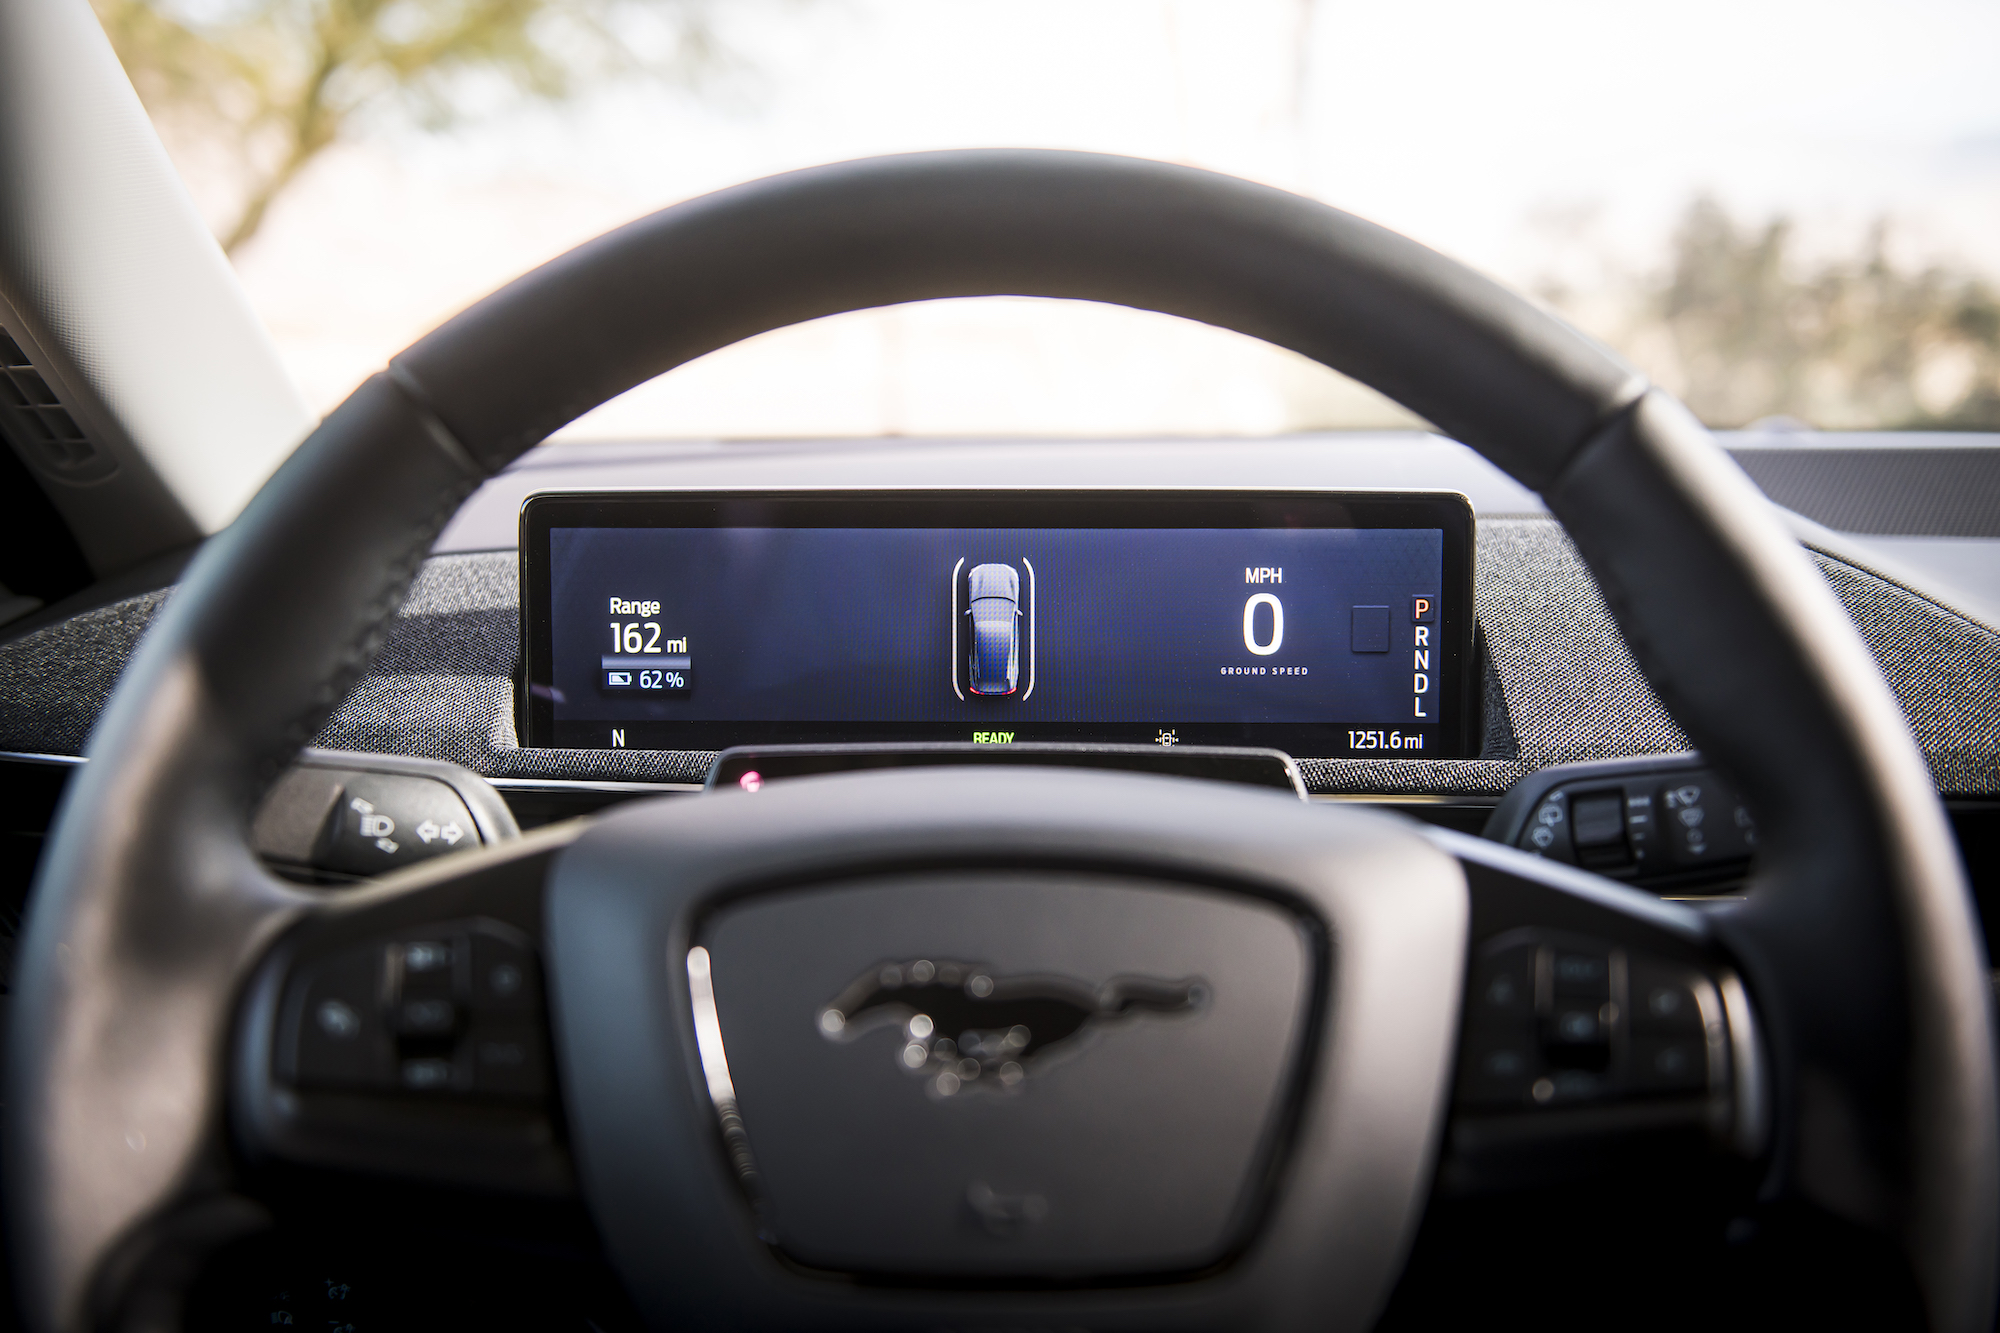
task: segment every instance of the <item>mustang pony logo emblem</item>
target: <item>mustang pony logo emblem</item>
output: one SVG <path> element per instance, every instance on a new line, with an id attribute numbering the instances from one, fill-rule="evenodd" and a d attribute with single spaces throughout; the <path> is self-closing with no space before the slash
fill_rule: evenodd
<path id="1" fill-rule="evenodd" d="M 1082 982 L 1044 975 L 1001 977 L 984 965 L 956 961 L 921 959 L 879 964 L 860 977 L 818 1013 L 818 1028 L 829 1041 L 845 1042 L 878 1028 L 897 1027 L 904 1039 L 895 1057 L 902 1068 L 922 1077 L 933 1095 L 949 1097 L 973 1086 L 1013 1090 L 1055 1051 L 1072 1043 L 1085 1029 L 1145 1012 L 1168 1014 L 1192 1012 L 1207 1001 L 1207 987 L 1197 979 L 1170 981 L 1139 977 L 1114 978 L 1094 990 Z"/>

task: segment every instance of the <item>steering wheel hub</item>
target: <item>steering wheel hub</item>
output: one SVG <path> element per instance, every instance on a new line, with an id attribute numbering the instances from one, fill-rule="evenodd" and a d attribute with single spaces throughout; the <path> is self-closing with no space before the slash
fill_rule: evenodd
<path id="1" fill-rule="evenodd" d="M 1311 808 L 1286 795 L 1138 775 L 961 769 L 812 779 L 609 817 L 568 851 L 550 884 L 550 969 L 580 1161 L 611 1244 L 664 1292 L 709 1288 L 718 1302 L 755 1293 L 774 1324 L 893 1309 L 843 1283 L 800 1286 L 758 1253 L 765 1246 L 805 1270 L 925 1283 L 1125 1283 L 1196 1274 L 1242 1255 L 1266 1296 L 1374 1308 L 1417 1209 L 1446 1099 L 1466 915 L 1464 880 L 1453 860 L 1389 818 Z M 1350 1218 L 1342 1247 L 1373 1262 L 1299 1269 L 1263 1258 L 1262 1231 L 1299 1240 L 1338 1217 Z"/>

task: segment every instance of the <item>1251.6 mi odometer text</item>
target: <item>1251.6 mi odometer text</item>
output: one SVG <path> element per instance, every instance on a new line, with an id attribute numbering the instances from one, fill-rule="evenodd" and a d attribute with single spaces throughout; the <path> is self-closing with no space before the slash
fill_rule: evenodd
<path id="1" fill-rule="evenodd" d="M 1377 730 L 1350 730 L 1348 732 L 1348 748 L 1353 752 L 1376 751 L 1425 751 L 1425 735 L 1421 732 L 1408 732 Z"/>

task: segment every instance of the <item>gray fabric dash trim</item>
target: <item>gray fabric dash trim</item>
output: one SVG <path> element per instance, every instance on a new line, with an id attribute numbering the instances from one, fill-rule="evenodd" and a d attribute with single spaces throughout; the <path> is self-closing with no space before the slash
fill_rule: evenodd
<path id="1" fill-rule="evenodd" d="M 2000 793 L 2000 633 L 1867 571 L 1814 550 L 1812 556 L 1856 622 L 1903 709 L 1941 793 L 1965 795 Z"/>
<path id="2" fill-rule="evenodd" d="M 80 755 L 134 648 L 171 590 L 160 590 L 117 602 L 0 643 L 0 749 L 37 753 Z"/>

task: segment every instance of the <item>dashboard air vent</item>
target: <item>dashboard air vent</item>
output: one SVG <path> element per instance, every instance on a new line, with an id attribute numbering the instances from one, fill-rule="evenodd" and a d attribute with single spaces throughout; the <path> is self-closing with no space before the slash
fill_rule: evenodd
<path id="1" fill-rule="evenodd" d="M 35 465 L 52 476 L 70 482 L 96 481 L 115 471 L 115 461 L 97 449 L 84 434 L 43 377 L 12 337 L 0 330 L 0 409 L 10 436 Z"/>

